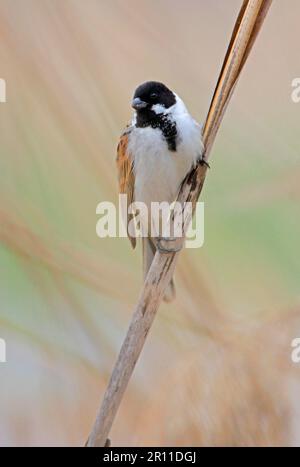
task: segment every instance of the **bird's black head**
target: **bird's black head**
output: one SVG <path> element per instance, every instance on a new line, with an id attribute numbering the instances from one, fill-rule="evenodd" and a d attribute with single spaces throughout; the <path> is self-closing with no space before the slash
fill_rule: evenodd
<path id="1" fill-rule="evenodd" d="M 173 92 L 166 87 L 163 83 L 152 81 L 144 83 L 137 88 L 133 97 L 132 106 L 138 113 L 142 113 L 151 111 L 154 105 L 160 105 L 167 109 L 172 106 L 176 103 L 176 98 Z"/>

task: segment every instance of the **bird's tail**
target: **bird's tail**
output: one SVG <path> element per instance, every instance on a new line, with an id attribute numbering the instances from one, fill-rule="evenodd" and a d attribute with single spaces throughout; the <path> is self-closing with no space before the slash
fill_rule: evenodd
<path id="1" fill-rule="evenodd" d="M 156 249 L 153 243 L 150 238 L 145 237 L 142 239 L 143 247 L 143 268 L 144 280 L 146 276 L 151 265 L 153 259 L 156 252 Z M 175 296 L 175 287 L 173 277 L 166 289 L 164 296 L 164 301 L 166 302 L 170 302 L 174 300 Z"/>

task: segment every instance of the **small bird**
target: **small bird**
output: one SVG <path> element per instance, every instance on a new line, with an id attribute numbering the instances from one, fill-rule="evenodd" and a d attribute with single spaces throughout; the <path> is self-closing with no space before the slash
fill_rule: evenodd
<path id="1" fill-rule="evenodd" d="M 173 203 L 176 199 L 182 182 L 190 169 L 198 163 L 206 163 L 203 157 L 204 147 L 202 141 L 202 133 L 201 126 L 192 118 L 182 100 L 163 83 L 154 81 L 149 81 L 139 85 L 133 96 L 132 105 L 134 112 L 131 124 L 126 129 L 121 136 L 117 151 L 117 164 L 119 183 L 119 192 L 127 195 L 128 205 L 136 201 L 145 203 L 150 211 L 151 202 L 164 202 Z M 147 235 L 142 239 L 143 245 L 143 263 L 144 277 L 147 274 L 158 246 L 157 239 Z M 164 301 L 170 301 L 176 296 L 173 278 L 165 292 Z M 133 249 L 136 244 L 136 239 L 128 233 Z M 175 251 L 170 247 L 169 251 Z"/>

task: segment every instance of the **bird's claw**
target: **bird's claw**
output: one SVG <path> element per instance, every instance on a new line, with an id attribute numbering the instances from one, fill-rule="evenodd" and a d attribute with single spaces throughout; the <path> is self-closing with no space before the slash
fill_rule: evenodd
<path id="1" fill-rule="evenodd" d="M 205 165 L 206 167 L 210 169 L 210 165 L 209 164 L 206 160 L 205 158 L 199 158 L 197 162 L 198 162 L 198 164 L 202 166 Z"/>
<path id="2" fill-rule="evenodd" d="M 180 251 L 183 247 L 184 241 L 183 237 L 158 237 L 156 240 L 156 246 L 160 253 L 175 253 Z"/>

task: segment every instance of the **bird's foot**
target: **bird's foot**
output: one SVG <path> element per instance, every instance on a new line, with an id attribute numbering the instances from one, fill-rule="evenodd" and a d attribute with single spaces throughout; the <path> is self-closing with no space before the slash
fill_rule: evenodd
<path id="1" fill-rule="evenodd" d="M 210 165 L 209 164 L 204 157 L 200 156 L 202 157 L 200 157 L 197 159 L 197 163 L 202 166 L 204 165 L 208 168 L 210 169 Z"/>
<path id="2" fill-rule="evenodd" d="M 162 253 L 174 253 L 178 252 L 183 248 L 184 242 L 184 238 L 182 237 L 158 237 L 156 240 L 156 246 L 158 250 Z"/>

